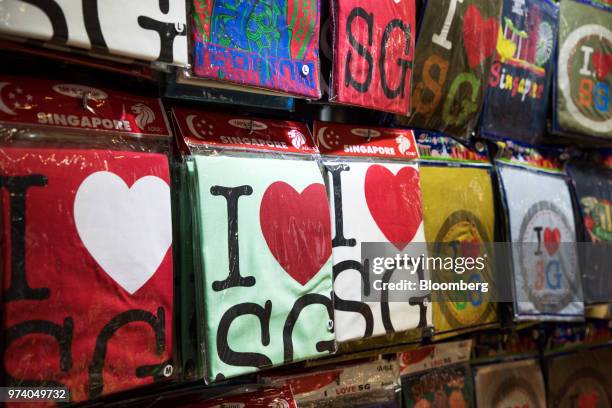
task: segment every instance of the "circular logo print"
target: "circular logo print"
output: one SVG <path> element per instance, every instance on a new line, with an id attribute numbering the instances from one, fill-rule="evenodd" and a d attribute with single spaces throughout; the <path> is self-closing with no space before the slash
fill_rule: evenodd
<path id="1" fill-rule="evenodd" d="M 447 218 L 437 234 L 433 250 L 433 256 L 444 258 L 449 257 L 454 258 L 459 256 L 472 258 L 483 257 L 487 258 L 492 252 L 490 238 L 480 220 L 472 212 L 461 210 L 453 213 Z M 439 301 L 440 307 L 450 325 L 457 327 L 468 326 L 484 322 L 495 309 L 489 302 L 491 287 L 488 292 L 484 293 L 480 292 L 466 293 L 464 301 Z M 467 282 L 488 282 L 490 287 L 492 281 L 488 258 L 484 268 L 480 270 L 475 268 L 467 269 L 462 275 L 448 270 L 435 271 L 439 282 L 454 282 L 462 279 Z"/>
<path id="2" fill-rule="evenodd" d="M 556 313 L 564 309 L 570 302 L 575 300 L 580 292 L 576 280 L 579 275 L 574 230 L 561 210 L 551 202 L 541 201 L 531 207 L 524 218 L 520 229 L 518 254 L 519 264 L 519 269 L 522 279 L 522 288 L 517 288 L 519 295 L 518 301 L 531 301 L 537 310 L 543 313 Z"/>
<path id="3" fill-rule="evenodd" d="M 587 24 L 576 29 L 569 34 L 560 48 L 558 61 L 559 89 L 562 94 L 566 109 L 569 113 L 580 125 L 600 134 L 612 134 L 612 110 L 610 102 L 610 86 L 612 82 L 612 71 L 609 65 L 609 51 L 612 47 L 612 32 L 609 28 L 596 24 Z"/>

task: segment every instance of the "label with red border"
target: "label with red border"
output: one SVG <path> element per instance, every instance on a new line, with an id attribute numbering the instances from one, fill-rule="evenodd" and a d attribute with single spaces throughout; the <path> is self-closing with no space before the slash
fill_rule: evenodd
<path id="1" fill-rule="evenodd" d="M 507 139 L 508 140 L 496 142 L 499 148 L 496 159 L 498 161 L 521 167 L 532 168 L 547 172 L 555 173 L 559 173 L 563 172 L 563 168 L 564 162 L 561 158 L 565 152 L 565 149 L 561 147 L 545 147 L 536 148 L 530 145 Z"/>
<path id="2" fill-rule="evenodd" d="M 329 155 L 360 157 L 380 157 L 413 160 L 418 158 L 418 152 L 413 131 L 404 129 L 385 128 L 321 122 L 315 122 L 314 129 L 315 141 L 322 154 Z"/>
<path id="3" fill-rule="evenodd" d="M 479 151 L 472 147 L 466 145 L 446 135 L 436 132 L 415 130 L 420 159 L 426 161 L 435 161 L 476 164 L 483 165 L 491 165 L 485 144 L 480 142 L 481 151 Z"/>
<path id="4" fill-rule="evenodd" d="M 170 136 L 171 134 L 165 113 L 159 99 L 124 93 L 63 81 L 55 81 L 36 78 L 19 77 L 2 75 L 0 79 L 0 123 L 30 126 L 43 126 L 51 128 L 108 132 L 126 134 L 157 136 Z"/>
<path id="5" fill-rule="evenodd" d="M 212 148 L 216 147 L 243 150 L 266 151 L 309 155 L 318 153 L 318 149 L 314 144 L 307 126 L 300 122 L 271 120 L 208 112 L 183 108 L 173 108 L 172 112 L 181 133 L 185 148 L 190 152 L 196 147 Z"/>
<path id="6" fill-rule="evenodd" d="M 470 360 L 472 340 L 466 340 L 446 343 L 442 343 L 418 348 L 397 354 L 400 365 L 400 374 L 405 375 L 433 369 L 454 364 L 467 362 Z"/>

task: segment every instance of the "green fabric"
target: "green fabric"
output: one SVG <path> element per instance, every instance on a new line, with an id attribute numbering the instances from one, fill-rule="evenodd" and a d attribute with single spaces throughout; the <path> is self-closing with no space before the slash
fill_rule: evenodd
<path id="1" fill-rule="evenodd" d="M 235 353 L 260 353 L 259 362 L 262 354 L 274 365 L 310 358 L 327 353 L 316 350 L 319 342 L 334 343 L 334 332 L 328 325 L 330 318 L 325 304 L 313 304 L 306 306 L 298 317 L 291 337 L 293 354 L 288 356 L 289 350 L 283 340 L 289 313 L 297 299 L 307 294 L 317 294 L 331 304 L 330 296 L 332 289 L 332 261 L 330 256 L 319 270 L 303 285 L 287 273 L 272 253 L 264 236 L 260 219 L 260 207 L 264 193 L 271 184 L 280 181 L 288 184 L 299 194 L 309 186 L 316 183 L 322 189 L 323 178 L 315 162 L 310 161 L 239 157 L 195 156 L 193 160 L 192 184 L 194 192 L 194 236 L 196 284 L 200 297 L 196 299 L 201 318 L 200 324 L 204 330 L 208 380 L 214 380 L 254 372 L 266 364 L 252 364 L 249 356 Z M 255 277 L 255 286 L 236 286 L 220 290 L 213 290 L 214 281 L 226 281 L 230 270 L 228 235 L 228 199 L 221 195 L 214 195 L 211 191 L 212 186 L 237 187 L 246 185 L 252 187 L 252 193 L 239 196 L 237 203 L 237 220 L 240 275 L 244 278 Z M 262 311 L 268 301 L 272 302 L 269 326 L 269 343 L 265 346 L 259 317 L 252 315 L 241 315 L 231 322 L 227 337 L 231 357 L 238 360 L 228 364 L 228 350 L 217 350 L 219 325 L 225 313 L 235 305 L 247 303 L 258 305 Z M 297 213 L 292 227 L 298 228 L 301 215 Z M 292 197 L 285 197 L 280 202 L 289 205 Z"/>

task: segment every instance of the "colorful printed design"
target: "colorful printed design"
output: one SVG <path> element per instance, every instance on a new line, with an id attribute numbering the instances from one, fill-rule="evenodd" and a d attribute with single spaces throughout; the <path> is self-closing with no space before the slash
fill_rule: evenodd
<path id="1" fill-rule="evenodd" d="M 508 137 L 532 143 L 543 136 L 545 130 L 549 90 L 552 74 L 553 56 L 556 33 L 558 9 L 556 5 L 548 0 L 504 0 L 502 19 L 496 47 L 496 59 L 490 71 L 483 115 L 482 132 L 497 137 Z"/>
<path id="2" fill-rule="evenodd" d="M 0 156 L 0 204 L 4 238 L 1 257 L 4 271 L 2 332 L 7 343 L 3 361 L 8 386 L 67 386 L 73 401 L 82 401 L 102 395 L 142 386 L 173 375 L 173 294 L 172 235 L 168 160 L 165 155 L 139 152 L 4 147 Z"/>
<path id="3" fill-rule="evenodd" d="M 193 0 L 193 57 L 195 74 L 201 77 L 226 81 L 299 95 L 316 99 L 320 98 L 318 49 L 319 31 L 319 0 L 259 0 L 255 1 L 239 0 Z"/>
<path id="4" fill-rule="evenodd" d="M 415 38 L 415 0 L 402 0 L 380 3 L 375 5 L 361 0 L 335 0 L 333 5 L 335 26 L 334 43 L 336 47 L 333 64 L 331 100 L 347 104 L 407 115 L 410 108 L 410 97 Z"/>
<path id="5" fill-rule="evenodd" d="M 479 408 L 499 407 L 546 408 L 546 397 L 543 377 L 540 366 L 536 360 L 523 360 L 513 362 L 496 364 L 478 368 L 475 375 L 476 401 Z"/>
<path id="6" fill-rule="evenodd" d="M 499 171 L 509 217 L 509 236 L 513 246 L 512 256 L 515 303 L 515 315 L 518 320 L 582 320 L 584 311 L 582 289 L 579 270 L 575 226 L 572 203 L 567 183 L 563 176 L 540 173 L 505 165 L 499 165 Z"/>
<path id="7" fill-rule="evenodd" d="M 361 263 L 361 244 L 365 242 L 391 242 L 399 252 L 419 257 L 421 248 L 410 246 L 410 242 L 424 242 L 421 197 L 418 166 L 412 164 L 388 163 L 366 163 L 326 160 L 324 164 L 326 168 L 332 197 L 332 217 L 334 221 L 333 240 L 334 281 L 336 337 L 340 342 L 381 335 L 431 325 L 431 308 L 427 307 L 422 300 L 408 299 L 404 302 L 362 302 L 362 291 L 369 287 L 369 268 Z M 391 282 L 407 279 L 405 273 L 394 277 L 392 272 L 387 278 Z M 423 271 L 421 279 L 427 279 Z M 415 282 L 420 277 L 414 274 Z"/>
<path id="8" fill-rule="evenodd" d="M 489 169 L 421 166 L 421 178 L 426 240 L 430 243 L 429 251 L 432 256 L 445 257 L 463 256 L 478 257 L 488 253 L 492 254 L 491 245 L 494 235 L 494 208 L 492 183 Z M 479 326 L 497 321 L 495 303 L 490 303 L 488 298 L 490 293 L 468 292 L 466 301 L 460 302 L 449 299 L 433 299 L 433 321 L 436 334 Z M 488 264 L 482 271 L 468 270 L 460 276 L 451 270 L 434 271 L 433 280 L 441 282 L 449 282 L 461 279 L 471 282 L 488 282 L 491 287 L 493 283 L 493 272 Z M 459 242 L 459 253 L 454 253 L 452 245 L 445 245 L 453 242 Z M 451 195 L 453 200 L 445 199 Z"/>
<path id="9" fill-rule="evenodd" d="M 556 111 L 556 122 L 560 130 L 602 137 L 612 137 L 612 105 L 610 101 L 612 82 L 612 6 L 592 6 L 587 3 L 570 0 L 562 0 L 560 7 L 559 42 L 557 68 Z"/>
<path id="10" fill-rule="evenodd" d="M 497 38 L 500 27 L 498 20 L 501 12 L 502 0 L 435 0 L 428 1 L 418 38 L 415 63 L 411 118 L 398 118 L 401 123 L 413 127 L 440 131 L 456 137 L 467 138 L 475 128 L 484 96 L 487 76 L 495 55 Z"/>
<path id="11" fill-rule="evenodd" d="M 579 352 L 575 354 L 559 356 L 548 360 L 548 383 L 551 406 L 562 408 L 571 408 L 575 407 L 586 408 L 606 408 L 612 406 L 612 380 L 610 376 L 610 367 L 612 367 L 612 349 L 607 348 Z"/>
<path id="12" fill-rule="evenodd" d="M 473 398 L 473 386 L 469 366 L 466 364 L 456 366 L 437 368 L 414 375 L 402 377 L 402 383 L 404 403 L 404 407 L 411 408 L 430 408 L 435 407 L 466 408 L 474 405 Z"/>
<path id="13" fill-rule="evenodd" d="M 213 156 L 194 156 L 195 235 L 202 241 L 196 244 L 196 278 L 204 303 L 197 306 L 202 309 L 208 377 L 211 381 L 253 372 L 258 369 L 319 356 L 335 351 L 333 324 L 332 288 L 331 227 L 327 197 L 319 167 L 312 161 Z"/>
<path id="14" fill-rule="evenodd" d="M 181 408 L 269 408 L 297 408 L 290 386 L 284 386 L 281 388 L 268 388 L 255 391 L 235 393 L 229 396 L 222 396 L 208 401 L 192 403 L 184 405 L 180 405 Z"/>
<path id="15" fill-rule="evenodd" d="M 78 2 L 12 0 L 2 4 L 3 23 L 0 27 L 0 33 L 11 36 L 43 41 L 58 45 L 78 48 L 92 51 L 96 54 L 113 55 L 148 61 L 156 61 L 183 66 L 188 64 L 187 50 L 186 9 L 184 0 L 169 0 L 154 2 L 147 0 L 115 0 L 93 1 L 85 5 Z"/>
<path id="16" fill-rule="evenodd" d="M 609 276 L 609 251 L 612 240 L 612 170 L 598 167 L 589 167 L 585 165 L 572 165 L 567 167 L 579 202 L 584 228 L 584 241 L 591 243 L 585 244 L 582 259 L 582 279 L 586 303 L 593 303 L 612 302 L 612 281 Z"/>

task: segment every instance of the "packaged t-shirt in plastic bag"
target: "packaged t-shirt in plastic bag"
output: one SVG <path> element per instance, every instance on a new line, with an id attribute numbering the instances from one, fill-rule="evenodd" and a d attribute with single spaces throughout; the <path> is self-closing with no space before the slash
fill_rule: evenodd
<path id="1" fill-rule="evenodd" d="M 317 99 L 321 96 L 319 80 L 319 0 L 273 0 L 262 2 L 223 0 L 193 0 L 191 18 L 192 56 L 193 72 L 196 76 L 210 80 L 207 86 L 216 87 L 247 87 Z"/>
<path id="2" fill-rule="evenodd" d="M 505 362 L 475 368 L 475 381 L 476 406 L 480 408 L 499 407 L 517 407 L 546 408 L 546 392 L 541 367 L 537 360 L 533 359 Z"/>
<path id="3" fill-rule="evenodd" d="M 6 338 L 3 366 L 7 386 L 67 387 L 71 401 L 83 401 L 107 394 L 146 385 L 173 375 L 173 289 L 172 228 L 169 165 L 168 161 L 169 131 L 159 100 L 103 90 L 88 86 L 27 78 L 3 77 L 2 101 L 12 101 L 9 112 L 5 109 L 0 112 L 0 204 L 2 211 L 3 318 L 1 325 Z"/>
<path id="4" fill-rule="evenodd" d="M 583 229 L 582 241 L 584 241 L 581 253 L 582 281 L 586 305 L 587 304 L 612 302 L 612 280 L 610 274 L 610 249 L 612 249 L 612 169 L 592 164 L 572 164 L 567 167 L 568 172 L 571 177 L 573 186 L 581 213 Z"/>
<path id="5" fill-rule="evenodd" d="M 330 94 L 330 101 L 390 112 L 407 116 L 410 110 L 412 69 L 413 64 L 416 33 L 415 24 L 415 0 L 388 1 L 375 3 L 362 0 L 332 0 L 334 30 L 333 43 L 333 63 Z"/>
<path id="6" fill-rule="evenodd" d="M 396 360 L 390 361 L 380 360 L 360 364 L 321 369 L 316 371 L 290 376 L 282 376 L 263 378 L 264 382 L 269 382 L 275 385 L 287 385 L 291 387 L 298 407 L 303 408 L 395 408 L 401 407 L 400 394 L 399 366 Z"/>
<path id="7" fill-rule="evenodd" d="M 328 200 L 321 171 L 313 156 L 318 153 L 305 125 L 297 122 L 263 120 L 176 108 L 173 113 L 182 134 L 181 140 L 188 152 L 187 175 L 191 190 L 192 228 L 196 313 L 202 353 L 198 358 L 208 380 L 213 381 L 253 372 L 259 369 L 321 356 L 335 351 L 332 293 L 331 227 Z"/>
<path id="8" fill-rule="evenodd" d="M 0 8 L 0 13 L 3 17 L 0 33 L 10 38 L 29 40 L 32 44 L 41 41 L 49 44 L 51 48 L 59 46 L 64 51 L 70 47 L 81 50 L 87 50 L 90 55 L 99 55 L 107 59 L 111 56 L 115 59 L 124 58 L 156 62 L 184 66 L 188 64 L 187 51 L 186 6 L 185 0 L 168 0 L 157 2 L 145 0 L 111 0 L 88 2 L 60 2 L 50 1 L 36 2 L 17 0 L 4 1 Z"/>
<path id="9" fill-rule="evenodd" d="M 514 147 L 502 149 L 496 163 L 507 214 L 507 229 L 511 250 L 514 313 L 517 320 L 582 320 L 584 313 L 583 296 L 576 242 L 576 229 L 571 196 L 566 175 L 562 173 L 560 165 L 554 161 L 559 152 L 555 152 L 550 156 L 529 147 L 514 145 Z"/>
<path id="10" fill-rule="evenodd" d="M 605 347 L 589 350 L 578 351 L 572 354 L 555 356 L 547 359 L 548 389 L 550 401 L 549 406 L 562 408 L 581 407 L 603 408 L 612 406 L 612 348 Z"/>
<path id="11" fill-rule="evenodd" d="M 560 8 L 556 74 L 555 99 L 553 130 L 557 131 L 612 139 L 612 106 L 610 101 L 612 82 L 612 12 L 612 5 L 602 1 L 585 1 L 561 0 Z"/>
<path id="12" fill-rule="evenodd" d="M 411 118 L 397 117 L 402 124 L 417 128 L 437 130 L 459 138 L 469 138 L 474 129 L 480 113 L 491 65 L 495 57 L 498 34 L 500 27 L 499 19 L 503 0 L 429 0 L 427 2 L 417 41 L 414 67 Z"/>
<path id="13" fill-rule="evenodd" d="M 431 308 L 426 305 L 427 292 L 392 290 L 382 287 L 383 283 L 399 283 L 409 280 L 417 284 L 419 279 L 426 279 L 426 271 L 422 270 L 417 273 L 404 273 L 400 266 L 379 271 L 382 266 L 375 263 L 377 258 L 400 256 L 421 257 L 425 252 L 419 170 L 416 160 L 418 156 L 413 133 L 406 130 L 317 122 L 315 126 L 316 142 L 321 152 L 332 199 L 331 215 L 333 220 L 332 236 L 334 275 L 335 328 L 338 341 L 343 342 L 403 332 L 413 329 L 413 340 L 419 340 L 423 329 L 431 325 Z M 379 245 L 369 257 L 363 248 L 371 242 Z M 396 340 L 391 336 L 380 341 L 388 344 Z M 368 297 L 378 291 L 380 296 Z"/>
<path id="14" fill-rule="evenodd" d="M 484 135 L 503 138 L 507 137 L 532 143 L 542 138 L 546 129 L 546 124 L 554 58 L 554 51 L 557 29 L 558 6 L 550 0 L 529 0 L 525 1 L 505 0 L 503 4 L 500 33 L 497 42 L 496 57 L 489 74 L 483 111 L 481 131 Z"/>
<path id="15" fill-rule="evenodd" d="M 400 369 L 404 407 L 411 408 L 420 408 L 436 406 L 442 407 L 465 408 L 474 406 L 472 377 L 469 364 L 471 352 L 471 340 L 436 344 L 407 351 L 398 354 Z"/>
<path id="16" fill-rule="evenodd" d="M 474 264 L 468 268 L 448 270 L 440 266 L 431 271 L 433 280 L 440 283 L 463 282 L 487 284 L 486 289 L 461 292 L 435 291 L 432 295 L 433 323 L 436 337 L 446 336 L 492 324 L 498 320 L 496 304 L 492 302 L 495 284 L 493 247 L 495 226 L 495 210 L 491 172 L 491 164 L 485 151 L 479 152 L 448 137 L 437 133 L 419 131 L 417 135 L 421 164 L 420 168 L 425 232 L 429 255 L 444 258 L 448 257 L 473 259 Z"/>

